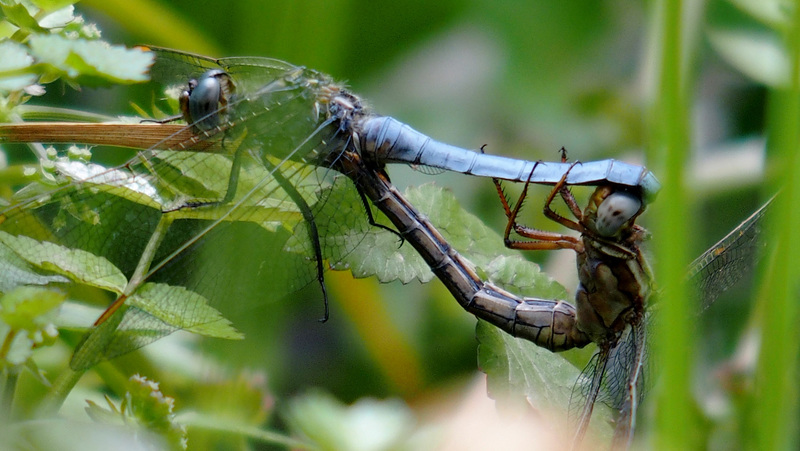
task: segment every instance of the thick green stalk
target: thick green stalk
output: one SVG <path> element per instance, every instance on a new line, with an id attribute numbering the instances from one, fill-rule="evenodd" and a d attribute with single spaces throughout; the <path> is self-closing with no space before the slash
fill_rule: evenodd
<path id="1" fill-rule="evenodd" d="M 685 220 L 688 201 L 685 173 L 689 152 L 689 80 L 688 31 L 685 26 L 686 9 L 682 1 L 658 1 L 656 25 L 661 33 L 655 38 L 658 46 L 658 85 L 651 123 L 652 127 L 651 153 L 661 165 L 664 188 L 654 206 L 654 229 L 656 256 L 656 279 L 661 290 L 659 327 L 653 332 L 661 378 L 658 391 L 652 399 L 657 403 L 654 444 L 660 449 L 694 449 L 696 424 L 687 413 L 693 411 L 690 387 L 690 364 L 692 360 L 692 336 L 686 327 L 693 304 L 683 280 L 688 259 L 688 243 L 689 229 Z"/>
<path id="2" fill-rule="evenodd" d="M 800 67 L 800 1 L 795 1 L 784 38 L 790 70 L 786 86 L 773 89 L 770 93 L 768 117 L 768 153 L 771 157 L 769 179 L 774 185 L 771 189 L 780 191 L 768 223 L 768 234 L 773 259 L 766 263 L 769 269 L 763 271 L 766 286 L 760 291 L 759 307 L 762 337 L 755 379 L 755 388 L 750 395 L 747 412 L 750 418 L 745 424 L 754 432 L 745 436 L 747 447 L 754 449 L 798 449 L 798 405 L 797 370 L 800 330 L 798 326 L 798 280 L 800 272 L 796 259 L 800 249 L 800 242 L 797 238 L 796 226 L 800 221 L 800 210 L 797 206 L 800 199 Z"/>

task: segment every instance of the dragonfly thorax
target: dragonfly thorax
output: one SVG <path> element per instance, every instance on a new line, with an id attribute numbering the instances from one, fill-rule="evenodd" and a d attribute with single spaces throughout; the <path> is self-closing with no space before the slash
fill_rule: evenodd
<path id="1" fill-rule="evenodd" d="M 330 98 L 328 109 L 328 117 L 337 121 L 341 131 L 349 131 L 353 129 L 353 121 L 365 114 L 365 109 L 360 98 L 341 88 L 336 94 Z"/>

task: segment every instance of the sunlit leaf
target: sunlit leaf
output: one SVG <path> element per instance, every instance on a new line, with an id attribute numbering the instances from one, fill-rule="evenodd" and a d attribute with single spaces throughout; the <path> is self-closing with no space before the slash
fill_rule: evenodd
<path id="1" fill-rule="evenodd" d="M 763 23 L 777 29 L 787 26 L 789 22 L 789 16 L 793 6 L 791 2 L 784 0 L 727 0 L 742 11 Z"/>
<path id="2" fill-rule="evenodd" d="M 0 341 L 10 340 L 0 359 L 13 365 L 20 365 L 27 361 L 32 354 L 34 348 L 51 345 L 58 336 L 58 332 L 52 322 L 50 313 L 63 302 L 66 294 L 38 287 L 23 287 L 13 289 L 0 297 Z"/>
<path id="3" fill-rule="evenodd" d="M 789 68 L 786 48 L 780 38 L 774 34 L 758 31 L 735 29 L 731 30 L 713 29 L 708 32 L 709 42 L 726 61 L 745 75 L 758 82 L 773 87 L 785 86 L 789 79 Z"/>
<path id="4" fill-rule="evenodd" d="M 99 41 L 71 40 L 58 35 L 33 35 L 30 40 L 30 45 L 33 55 L 41 62 L 49 64 L 60 71 L 67 77 L 75 80 L 82 84 L 92 85 L 114 83 L 130 83 L 146 81 L 148 77 L 147 72 L 153 61 L 153 54 L 137 49 L 127 49 L 121 46 L 112 46 Z"/>
<path id="5" fill-rule="evenodd" d="M 159 388 L 159 384 L 139 375 L 134 375 L 128 380 L 126 394 L 118 407 L 106 396 L 107 409 L 87 399 L 86 413 L 97 423 L 120 424 L 152 433 L 165 439 L 169 445 L 169 449 L 187 449 L 186 428 L 175 421 L 174 408 L 174 399 L 163 394 Z"/>
<path id="6" fill-rule="evenodd" d="M 0 91 L 9 91 L 20 90 L 36 82 L 36 74 L 30 74 L 20 73 L 22 69 L 29 67 L 34 62 L 33 57 L 30 56 L 24 46 L 9 40 L 4 42 L 0 43 L 0 55 L 4 55 L 0 62 Z"/>
<path id="7" fill-rule="evenodd" d="M 433 446 L 424 439 L 434 438 L 423 434 L 416 426 L 414 418 L 408 407 L 399 400 L 380 401 L 372 399 L 362 399 L 348 407 L 331 396 L 320 392 L 312 392 L 300 397 L 293 399 L 285 416 L 291 427 L 296 433 L 306 437 L 322 449 L 338 450 L 345 449 L 356 449 L 365 451 L 395 449 L 420 449 Z"/>
<path id="8" fill-rule="evenodd" d="M 48 11 L 62 10 L 63 9 L 73 10 L 75 8 L 71 5 L 76 2 L 73 0 L 32 0 L 33 5 L 34 4 L 43 10 Z"/>
<path id="9" fill-rule="evenodd" d="M 0 271 L 0 292 L 7 292 L 20 285 L 46 285 L 50 283 L 65 283 L 70 280 L 60 275 L 45 275 L 36 270 L 32 264 L 21 258 L 13 251 L 8 247 L 4 245 L 0 245 L 0 261 L 3 265 L 3 271 Z"/>
<path id="10" fill-rule="evenodd" d="M 409 202 L 419 210 L 427 215 L 430 220 L 445 237 L 450 245 L 466 256 L 477 265 L 481 267 L 500 252 L 505 251 L 501 237 L 494 231 L 488 228 L 480 219 L 461 208 L 452 192 L 448 190 L 431 183 L 415 187 L 409 187 L 406 191 L 405 195 Z"/>
<path id="11" fill-rule="evenodd" d="M 243 335 L 231 326 L 230 322 L 221 315 L 219 311 L 210 306 L 207 299 L 200 295 L 184 288 L 155 283 L 147 283 L 142 286 L 131 295 L 127 302 L 129 306 L 136 307 L 172 326 L 205 336 L 229 339 L 244 339 Z"/>
<path id="12" fill-rule="evenodd" d="M 117 293 L 121 293 L 127 283 L 127 279 L 120 270 L 104 258 L 79 249 L 71 249 L 49 242 L 40 242 L 25 236 L 14 236 L 0 230 L 0 241 L 11 249 L 21 258 L 41 269 L 65 276 L 76 282 L 108 290 Z"/>
<path id="13" fill-rule="evenodd" d="M 29 10 L 22 4 L 16 4 L 8 5 L 4 3 L 0 5 L 7 20 L 22 29 L 24 29 L 30 32 L 46 32 L 47 30 L 40 26 Z"/>
<path id="14" fill-rule="evenodd" d="M 0 300 L 0 320 L 17 330 L 26 330 L 34 333 L 42 325 L 39 318 L 61 304 L 65 298 L 65 294 L 63 293 L 38 287 L 18 287 L 4 295 Z"/>

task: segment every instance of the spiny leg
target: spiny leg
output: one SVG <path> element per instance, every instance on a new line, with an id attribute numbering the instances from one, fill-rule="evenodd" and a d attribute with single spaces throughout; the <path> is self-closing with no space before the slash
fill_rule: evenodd
<path id="1" fill-rule="evenodd" d="M 565 203 L 570 209 L 575 217 L 580 220 L 582 218 L 582 214 L 581 210 L 572 194 L 569 190 L 568 186 L 565 184 L 563 185 L 560 191 L 561 196 Z M 566 164 L 567 160 L 567 150 L 562 145 L 561 151 L 561 162 Z M 578 160 L 567 170 L 567 175 L 576 164 L 581 164 Z M 563 180 L 566 181 L 566 174 Z"/>
<path id="2" fill-rule="evenodd" d="M 577 238 L 554 232 L 550 232 L 532 228 L 518 224 L 516 221 L 517 216 L 522 207 L 527 196 L 527 193 L 535 167 L 531 172 L 521 194 L 513 208 L 511 206 L 499 180 L 493 179 L 496 188 L 508 220 L 504 234 L 504 242 L 507 247 L 515 249 L 530 250 L 551 250 L 568 248 L 575 249 L 580 244 Z M 512 240 L 510 237 L 511 230 L 524 237 L 535 241 L 528 241 Z"/>
<path id="3" fill-rule="evenodd" d="M 584 229 L 580 223 L 569 219 L 555 212 L 551 207 L 552 202 L 557 194 L 560 194 L 564 201 L 578 221 L 582 220 L 582 214 L 581 210 L 572 194 L 569 190 L 566 182 L 569 174 L 573 167 L 581 162 L 574 162 L 567 170 L 559 181 L 553 188 L 549 194 L 544 205 L 543 212 L 546 217 L 570 229 L 583 233 Z"/>

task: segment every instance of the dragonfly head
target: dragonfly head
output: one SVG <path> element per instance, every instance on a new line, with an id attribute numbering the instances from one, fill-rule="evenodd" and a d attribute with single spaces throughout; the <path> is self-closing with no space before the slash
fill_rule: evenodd
<path id="1" fill-rule="evenodd" d="M 636 219 L 644 210 L 644 204 L 640 196 L 626 190 L 608 186 L 601 186 L 596 189 L 588 206 L 586 216 L 589 220 L 590 226 L 598 235 L 607 238 L 619 237 L 623 232 L 631 230 Z"/>
<path id="2" fill-rule="evenodd" d="M 196 131 L 206 131 L 211 130 L 223 124 L 226 119 L 228 105 L 235 91 L 235 87 L 230 76 L 222 70 L 216 69 L 208 71 L 198 78 L 189 81 L 188 88 L 180 94 L 179 101 L 184 120 L 195 127 Z"/>

